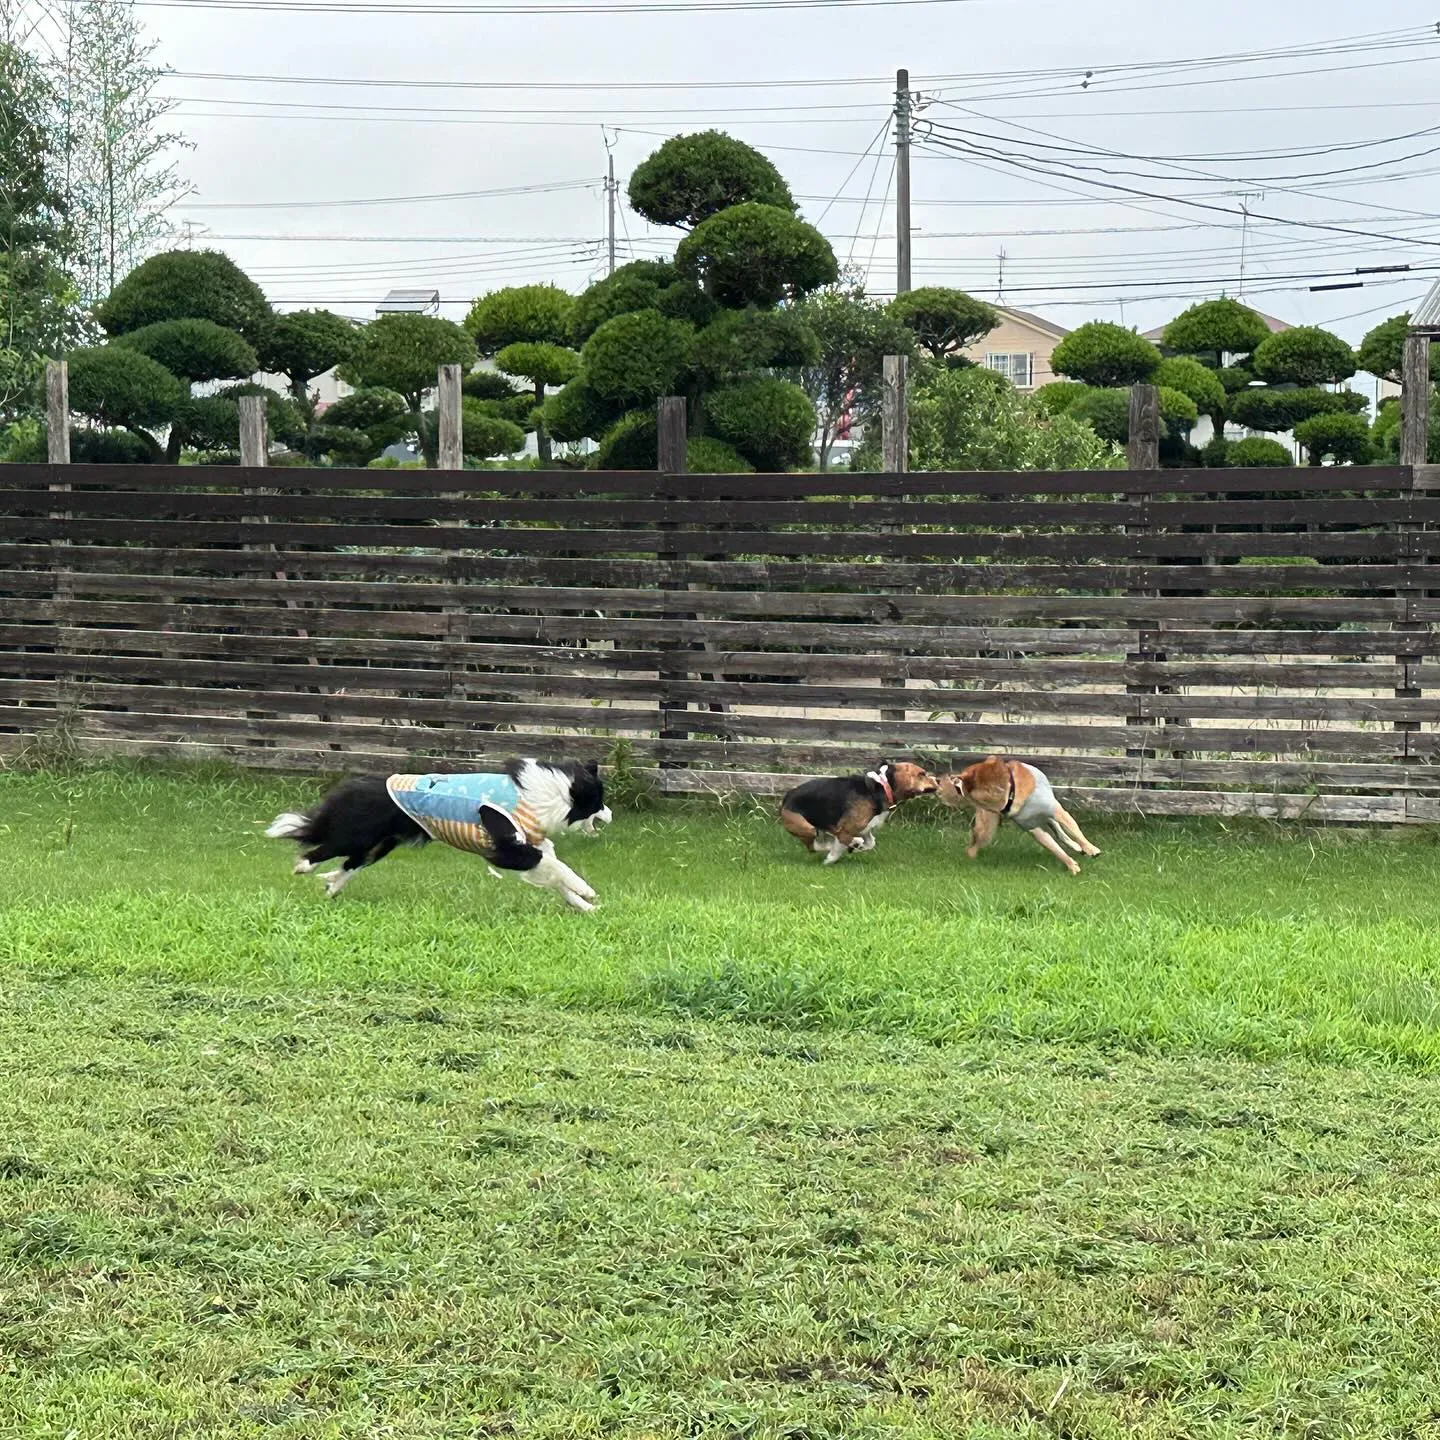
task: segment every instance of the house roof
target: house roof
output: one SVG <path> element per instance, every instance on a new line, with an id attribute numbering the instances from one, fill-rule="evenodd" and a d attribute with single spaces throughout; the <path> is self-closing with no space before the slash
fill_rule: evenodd
<path id="1" fill-rule="evenodd" d="M 1070 333 L 1068 329 L 1033 313 L 1003 305 L 995 305 L 993 308 L 1012 319 L 1046 334 L 1059 338 L 1063 338 Z"/>
<path id="2" fill-rule="evenodd" d="M 1253 310 L 1267 326 L 1272 334 L 1278 334 L 1293 328 L 1289 323 L 1257 310 L 1252 307 L 1246 307 Z M 1169 321 L 1143 333 L 1142 337 L 1154 343 L 1160 343 Z"/>
<path id="3" fill-rule="evenodd" d="M 423 313 L 432 309 L 438 309 L 440 298 L 438 289 L 408 289 L 391 289 L 377 307 L 377 313 Z"/>

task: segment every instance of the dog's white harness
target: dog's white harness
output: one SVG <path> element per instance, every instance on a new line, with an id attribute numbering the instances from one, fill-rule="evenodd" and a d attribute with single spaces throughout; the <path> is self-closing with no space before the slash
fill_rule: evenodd
<path id="1" fill-rule="evenodd" d="M 1009 817 L 1017 826 L 1029 832 L 1053 819 L 1057 805 L 1052 786 L 1045 775 L 1026 763 L 1023 768 L 1030 774 L 1033 784 L 1032 793 L 1022 805 L 1011 811 Z"/>

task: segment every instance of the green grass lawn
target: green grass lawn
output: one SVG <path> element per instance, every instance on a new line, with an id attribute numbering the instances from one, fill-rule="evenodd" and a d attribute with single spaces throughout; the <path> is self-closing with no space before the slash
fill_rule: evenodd
<path id="1" fill-rule="evenodd" d="M 139 1437 L 848 1437 L 1440 1437 L 1440 901 L 1434 836 L 1085 819 L 1103 855 L 1074 880 L 1013 830 L 976 865 L 964 861 L 962 823 L 917 813 L 886 829 L 875 852 L 824 871 L 758 809 L 622 813 L 604 838 L 561 845 L 603 898 L 589 918 L 441 847 L 388 860 L 331 904 L 259 827 L 315 791 L 263 777 L 108 770 L 71 775 L 0 774 L 0 1048 L 0 1436 Z"/>

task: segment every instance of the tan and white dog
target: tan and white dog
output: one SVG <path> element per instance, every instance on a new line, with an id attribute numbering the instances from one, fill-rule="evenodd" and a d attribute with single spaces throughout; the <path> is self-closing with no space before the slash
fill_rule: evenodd
<path id="1" fill-rule="evenodd" d="M 1060 804 L 1047 777 L 1038 767 L 993 755 L 958 772 L 941 778 L 939 792 L 942 802 L 956 809 L 967 803 L 976 810 L 966 854 L 972 859 L 995 839 L 1002 818 L 1009 818 L 1061 861 L 1074 874 L 1080 874 L 1080 867 L 1061 847 L 1055 836 L 1074 852 L 1093 857 L 1102 853 L 1087 840 L 1076 821 Z"/>

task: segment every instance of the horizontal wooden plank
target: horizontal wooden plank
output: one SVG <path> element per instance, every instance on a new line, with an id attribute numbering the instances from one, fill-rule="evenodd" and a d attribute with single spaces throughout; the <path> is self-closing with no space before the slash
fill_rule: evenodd
<path id="1" fill-rule="evenodd" d="M 1404 681 L 1398 665 L 1243 663 L 1035 660 L 955 660 L 943 658 L 797 654 L 696 652 L 686 657 L 692 676 L 713 671 L 722 657 L 729 669 L 724 680 L 702 689 L 687 680 L 670 698 L 711 703 L 730 697 L 734 703 L 871 707 L 881 699 L 877 684 L 881 679 L 979 681 L 979 688 L 911 688 L 901 696 L 883 692 L 887 707 L 901 700 L 910 709 L 970 707 L 1003 703 L 1018 690 L 1038 685 L 1103 687 L 1123 692 L 1127 686 L 1243 686 L 1299 690 L 1391 689 Z M 0 649 L 0 676 L 122 678 L 153 682 L 279 688 L 283 686 L 443 692 L 456 683 L 495 688 L 511 685 L 517 694 L 545 693 L 638 698 L 660 694 L 659 676 L 611 678 L 598 671 L 658 671 L 659 652 L 574 650 L 519 646 L 482 647 L 488 659 L 463 665 L 437 664 L 429 668 L 307 663 L 309 656 L 271 657 L 259 662 L 224 658 L 180 658 L 117 654 L 101 640 L 101 654 L 70 643 L 63 652 Z M 736 673 L 867 681 L 846 686 L 734 680 Z M 1411 667 L 1409 684 L 1440 683 L 1440 667 Z M 149 633 L 151 645 L 165 640 L 173 650 L 178 636 Z M 527 673 L 511 674 L 494 666 L 526 666 Z M 677 672 L 672 655 L 666 671 Z"/>
<path id="2" fill-rule="evenodd" d="M 962 558 L 967 556 L 1148 559 L 1298 556 L 1366 558 L 1373 563 L 1400 556 L 1402 538 L 1394 529 L 1354 532 L 1149 534 L 993 531 L 745 531 L 633 530 L 332 524 L 70 519 L 0 515 L 0 541 L 133 542 L 149 546 L 262 545 L 458 551 L 498 551 L 518 554 L 755 556 L 908 557 Z"/>
<path id="3" fill-rule="evenodd" d="M 725 622 L 591 621 L 582 627 L 521 617 L 486 617 L 484 629 L 524 627 L 510 641 L 316 634 L 306 636 L 153 628 L 118 629 L 102 625 L 0 624 L 0 647 L 54 646 L 119 652 L 176 651 L 195 656 L 276 657 L 392 663 L 407 660 L 433 664 L 613 664 L 622 668 L 657 663 L 660 640 L 673 650 L 698 644 L 710 647 L 702 667 L 749 673 L 961 679 L 989 673 L 987 668 L 970 669 L 998 656 L 1006 667 L 1035 656 L 1109 656 L 1107 664 L 1134 650 L 1142 639 L 1132 630 L 1097 627 L 1053 628 L 985 626 L 940 627 L 788 625 L 778 640 L 775 626 L 746 621 Z M 1164 629 L 1150 633 L 1151 644 L 1171 659 L 1192 656 L 1321 656 L 1369 661 L 1402 653 L 1419 656 L 1440 656 L 1440 631 L 1199 629 Z M 534 631 L 559 628 L 584 632 L 559 636 L 555 644 L 525 643 Z M 798 649 L 759 650 L 765 644 L 821 647 L 823 653 L 811 654 Z M 906 653 L 923 638 L 924 653 Z M 508 658 L 518 651 L 529 651 L 530 658 Z M 315 612 L 303 612 L 308 625 Z"/>
<path id="4" fill-rule="evenodd" d="M 953 609 L 942 602 L 954 597 L 889 596 L 857 609 L 853 623 L 787 620 L 783 609 L 770 621 L 646 618 L 601 619 L 592 614 L 540 615 L 470 611 L 308 609 L 278 614 L 274 607 L 204 605 L 185 602 L 76 601 L 15 597 L 3 606 L 7 620 L 178 629 L 289 629 L 298 623 L 311 632 L 402 636 L 580 638 L 677 645 L 696 640 L 722 645 L 732 636 L 775 644 L 820 645 L 849 650 L 870 644 L 920 650 L 951 644 L 955 625 L 1092 618 L 1099 620 L 1244 623 L 1279 626 L 1288 623 L 1396 622 L 1410 618 L 1416 602 L 1406 597 L 1357 600 L 1310 597 L 1222 600 L 1155 600 L 1138 597 L 967 597 Z M 634 606 L 658 612 L 673 602 L 661 592 L 631 592 L 645 598 Z M 683 602 L 686 612 L 700 613 L 706 601 L 686 591 Z M 813 606 L 809 612 L 846 609 L 839 603 Z M 566 609 L 591 610 L 577 601 Z"/>
<path id="5" fill-rule="evenodd" d="M 426 553 L 169 548 L 86 545 L 67 546 L 63 555 L 66 575 L 108 574 L 135 578 L 273 576 L 282 572 L 295 581 L 355 580 L 584 586 L 696 585 L 704 589 L 731 586 L 775 590 L 916 589 L 940 594 L 974 589 L 996 591 L 1022 586 L 1040 590 L 1085 589 L 1221 590 L 1252 594 L 1261 589 L 1347 590 L 1440 589 L 1440 565 L 1398 561 L 1393 564 L 1167 564 L 1045 563 L 929 564 L 879 560 L 848 563 L 754 559 L 722 561 L 509 556 Z M 0 543 L 0 567 L 10 573 L 27 566 L 34 574 L 33 585 L 42 586 L 58 560 L 53 545 Z"/>
<path id="6" fill-rule="evenodd" d="M 1273 793 L 1284 789 L 1307 790 L 1325 784 L 1352 791 L 1374 788 L 1407 792 L 1410 801 L 1433 799 L 1440 785 L 1436 766 L 1324 762 L 1172 760 L 1105 756 L 1049 755 L 1027 752 L 1069 796 L 1071 785 L 1117 783 L 1133 787 L 1141 782 L 1194 787 L 1253 786 Z M 680 767 L 651 772 L 656 779 L 672 776 L 677 790 L 701 786 L 776 794 L 815 773 L 848 773 L 870 767 L 875 757 L 871 751 L 854 747 L 740 744 L 721 745 L 708 741 L 654 741 L 641 738 L 631 743 L 631 752 L 646 762 L 662 758 Z M 403 740 L 407 731 L 374 726 L 368 748 L 319 745 L 253 749 L 241 741 L 79 737 L 79 744 L 98 754 L 139 752 L 233 760 L 244 764 L 294 770 L 391 769 L 414 753 L 388 740 Z M 465 732 L 470 748 L 437 768 L 496 763 L 515 754 L 575 755 L 606 760 L 613 741 L 606 737 L 558 737 L 548 734 Z M 928 759 L 936 774 L 969 758 L 968 753 Z M 21 736 L 0 734 L 0 753 L 13 750 Z M 34 710 L 21 713 L 43 723 L 52 712 Z M 753 782 L 731 787 L 726 781 L 754 777 Z"/>
<path id="7" fill-rule="evenodd" d="M 876 526 L 995 528 L 1107 527 L 1136 524 L 1164 530 L 1190 525 L 1223 526 L 1303 525 L 1379 527 L 1440 522 L 1440 499 L 1425 496 L 1340 498 L 1331 496 L 1163 500 L 1149 496 L 1131 504 L 1119 499 L 977 498 L 951 500 L 862 498 L 680 500 L 649 497 L 628 499 L 341 495 L 178 491 L 70 490 L 64 509 L 70 517 L 115 517 L 162 521 L 234 522 L 261 515 L 273 523 L 335 522 L 381 526 L 456 525 L 475 527 L 534 525 L 602 527 L 673 525 L 713 530 L 750 526 L 762 530 L 792 525 L 838 530 Z M 11 517 L 52 515 L 54 508 L 50 490 L 0 490 L 0 512 Z"/>
<path id="8" fill-rule="evenodd" d="M 1065 803 L 1074 809 L 1149 816 L 1217 815 L 1232 818 L 1248 817 L 1289 822 L 1330 823 L 1407 823 L 1407 796 L 1331 796 L 1308 794 L 1227 793 L 1198 790 L 1143 791 L 1119 787 L 1086 787 L 1067 791 Z M 804 776 L 749 772 L 659 769 L 653 772 L 655 785 L 667 795 L 724 797 L 728 795 L 781 796 Z M 956 816 L 956 824 L 968 823 L 968 811 Z"/>
<path id="9" fill-rule="evenodd" d="M 879 750 L 927 748 L 1033 750 L 1053 749 L 1106 750 L 1150 749 L 1251 756 L 1313 755 L 1371 757 L 1401 754 L 1428 764 L 1440 759 L 1440 732 L 1407 733 L 1382 730 L 1160 727 L 989 722 L 959 722 L 813 719 L 795 716 L 763 716 L 687 711 L 682 724 L 693 733 L 730 739 L 847 741 Z M 172 712 L 164 717 L 164 729 L 182 728 L 200 734 L 230 734 L 238 725 L 245 735 L 323 739 L 297 720 L 247 720 L 242 717 Z M 479 723 L 523 727 L 566 725 L 566 717 L 549 718 L 565 708 L 481 703 L 465 710 Z M 145 712 L 80 711 L 76 719 L 92 733 L 134 734 L 148 723 Z M 574 728 L 610 732 L 653 725 L 653 712 L 585 711 L 589 723 Z M 21 706 L 0 706 L 0 729 L 17 723 L 8 717 L 31 714 Z M 466 731 L 457 727 L 454 732 L 426 729 L 423 743 L 443 746 L 453 743 L 438 737 Z M 315 709 L 330 709 L 329 697 L 297 697 L 285 691 L 287 701 L 307 698 Z M 336 723 L 334 740 L 345 741 L 356 726 Z M 256 725 L 272 727 L 267 731 L 254 731 Z"/>
<path id="10" fill-rule="evenodd" d="M 690 617 L 750 616 L 904 621 L 909 623 L 1025 620 L 1184 619 L 1188 621 L 1237 622 L 1396 620 L 1406 618 L 1427 602 L 1406 597 L 1255 596 L 1142 598 L 1110 595 L 878 594 L 837 592 L 721 591 L 687 589 L 683 609 Z M 76 597 L 118 589 L 149 597 L 194 596 L 217 600 L 336 606 L 345 604 L 403 608 L 405 612 L 492 606 L 528 612 L 662 614 L 676 610 L 675 592 L 653 589 L 484 585 L 440 585 L 345 581 L 205 580 L 158 576 L 123 585 L 124 576 L 109 582 L 85 576 L 66 584 Z M 25 601 L 27 591 L 51 594 L 50 586 L 35 586 L 24 573 L 0 572 L 0 588 Z"/>
<path id="11" fill-rule="evenodd" d="M 481 471 L 455 472 L 281 467 L 248 470 L 237 467 L 176 467 L 121 465 L 69 465 L 61 471 L 46 465 L 16 465 L 0 469 L 0 489 L 61 484 L 140 489 L 211 487 L 226 489 L 268 489 L 298 492 L 358 491 L 385 494 L 424 494 L 485 491 L 537 495 L 642 494 L 663 493 L 681 498 L 826 495 L 1168 493 L 1320 493 L 1411 489 L 1414 474 L 1406 467 L 1202 469 L 1146 471 L 986 472 L 918 472 L 902 475 L 852 471 L 745 475 L 663 474 L 647 471 Z"/>
<path id="12" fill-rule="evenodd" d="M 473 696 L 507 697 L 499 721 L 514 724 L 518 712 L 526 724 L 650 728 L 655 720 L 654 708 L 614 703 L 656 701 L 754 706 L 770 711 L 777 722 L 792 709 L 891 710 L 934 719 L 1003 714 L 1011 724 L 1030 716 L 1355 722 L 1432 721 L 1438 716 L 1434 699 L 1291 696 L 1189 696 L 1022 690 L 891 690 L 692 681 L 487 675 L 464 677 Z M 286 713 L 307 712 L 322 704 L 327 714 L 368 716 L 400 723 L 489 723 L 495 719 L 490 700 L 437 701 L 326 684 L 323 670 L 307 667 L 290 682 L 300 688 L 228 685 L 120 684 L 89 678 L 74 696 L 81 706 L 163 707 L 182 711 L 268 709 Z M 34 703 L 54 700 L 60 680 L 32 678 L 0 678 L 0 700 Z M 536 696 L 578 702 L 563 706 L 541 705 L 534 697 L 512 705 L 512 699 Z M 744 721 L 759 727 L 749 733 L 777 734 L 765 716 Z M 434 672 L 416 690 L 439 691 Z M 455 685 L 454 672 L 437 672 Z"/>

